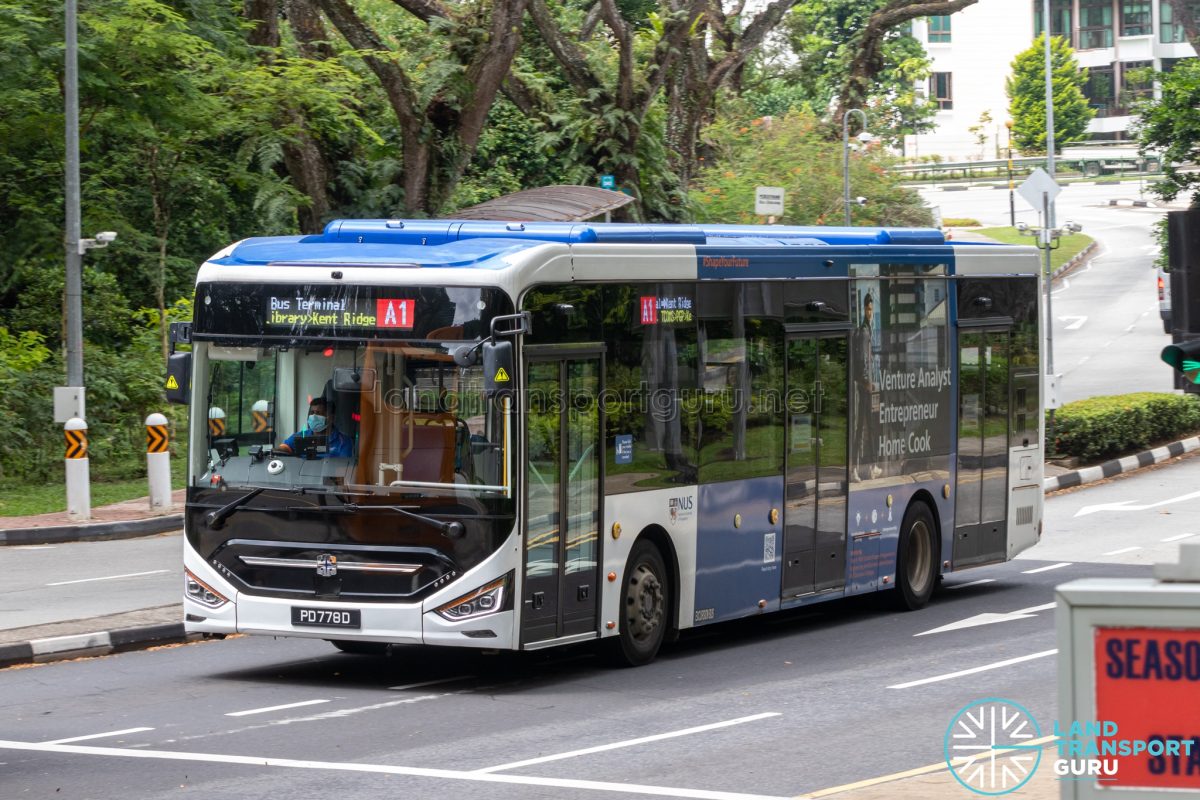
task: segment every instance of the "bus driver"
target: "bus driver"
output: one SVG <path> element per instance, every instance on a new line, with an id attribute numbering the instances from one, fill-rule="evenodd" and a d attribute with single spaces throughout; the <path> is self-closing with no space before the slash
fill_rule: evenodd
<path id="1" fill-rule="evenodd" d="M 314 458 L 339 457 L 350 457 L 352 453 L 352 441 L 329 423 L 327 403 L 323 397 L 317 396 L 310 401 L 307 420 L 307 427 L 289 437 L 277 448 L 275 452 L 287 455 L 294 454 L 297 438 L 315 438 L 318 444 L 325 444 L 326 452 L 317 454 Z"/>

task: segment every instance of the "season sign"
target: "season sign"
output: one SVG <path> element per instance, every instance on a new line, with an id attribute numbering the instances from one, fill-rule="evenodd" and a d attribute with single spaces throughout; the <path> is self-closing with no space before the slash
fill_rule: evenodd
<path id="1" fill-rule="evenodd" d="M 640 301 L 640 320 L 643 325 L 692 323 L 694 319 L 692 298 L 686 297 L 669 297 L 641 296 Z"/>
<path id="2" fill-rule="evenodd" d="M 353 328 L 375 328 L 409 330 L 414 328 L 415 299 L 308 298 L 296 296 L 292 297 L 267 297 L 266 324 L 270 326 L 294 327 L 299 326 Z"/>

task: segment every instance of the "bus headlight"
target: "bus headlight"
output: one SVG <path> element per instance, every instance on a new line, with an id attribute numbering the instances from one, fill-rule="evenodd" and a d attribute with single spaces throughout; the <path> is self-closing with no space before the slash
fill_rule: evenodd
<path id="1" fill-rule="evenodd" d="M 209 608 L 218 608 L 228 602 L 227 598 L 199 579 L 189 571 L 185 569 L 185 596 Z"/>
<path id="2" fill-rule="evenodd" d="M 475 618 L 500 611 L 505 609 L 509 576 L 507 575 L 437 608 L 436 612 L 445 619 L 452 621 L 458 621 Z"/>

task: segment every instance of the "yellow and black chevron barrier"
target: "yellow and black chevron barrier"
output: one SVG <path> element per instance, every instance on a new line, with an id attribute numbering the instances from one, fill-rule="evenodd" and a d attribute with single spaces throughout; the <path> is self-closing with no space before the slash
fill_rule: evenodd
<path id="1" fill-rule="evenodd" d="M 168 452 L 169 442 L 168 429 L 168 425 L 146 425 L 146 440 L 148 453 L 164 453 Z"/>
<path id="2" fill-rule="evenodd" d="M 269 432 L 269 413 L 261 411 L 251 411 L 253 430 L 256 433 Z"/>
<path id="3" fill-rule="evenodd" d="M 86 429 L 66 429 L 64 432 L 66 448 L 65 449 L 65 459 L 80 459 L 87 458 L 87 452 L 88 446 Z"/>

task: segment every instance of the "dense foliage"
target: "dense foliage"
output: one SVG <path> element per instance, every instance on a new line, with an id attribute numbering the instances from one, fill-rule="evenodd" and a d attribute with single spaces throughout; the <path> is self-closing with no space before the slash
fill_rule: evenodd
<path id="1" fill-rule="evenodd" d="M 1013 72 L 1006 82 L 1006 89 L 1010 102 L 1009 114 L 1013 122 L 1012 139 L 1017 148 L 1026 155 L 1046 152 L 1047 139 L 1045 41 L 1044 33 L 1027 49 L 1018 54 L 1012 65 Z M 1083 87 L 1087 80 L 1087 70 L 1080 68 L 1066 39 L 1059 37 L 1051 37 L 1051 68 L 1056 152 L 1060 151 L 1063 143 L 1082 139 L 1094 112 L 1083 93 Z"/>
<path id="2" fill-rule="evenodd" d="M 1189 201 L 1195 206 L 1200 199 L 1200 176 L 1191 168 L 1200 158 L 1200 114 L 1195 113 L 1200 104 L 1200 59 L 1186 59 L 1180 61 L 1171 72 L 1156 76 L 1161 88 L 1161 97 L 1138 105 L 1139 120 L 1135 128 L 1141 150 L 1154 155 L 1162 166 L 1163 178 L 1152 185 L 1151 190 L 1164 200 L 1174 200 L 1179 194 L 1190 193 Z"/>
<path id="3" fill-rule="evenodd" d="M 245 236 L 317 231 L 332 218 L 441 215 L 515 190 L 553 183 L 595 184 L 607 172 L 637 199 L 629 215 L 651 220 L 739 220 L 752 211 L 752 189 L 761 182 L 786 186 L 792 199 L 785 222 L 834 224 L 840 220 L 840 143 L 830 104 L 853 95 L 879 129 L 899 134 L 922 121 L 910 89 L 928 62 L 901 26 L 916 15 L 951 12 L 976 0 L 871 0 L 865 3 L 772 0 L 752 7 L 704 0 L 187 0 L 86 0 L 79 16 L 83 232 L 117 231 L 116 243 L 85 255 L 84 336 L 93 475 L 120 477 L 140 468 L 144 416 L 165 409 L 160 390 L 167 321 L 186 317 L 196 266 L 218 249 Z M 0 0 L 0 227 L 9 232 L 0 259 L 0 481 L 43 480 L 61 471 L 61 429 L 49 419 L 51 388 L 63 382 L 63 8 L 60 0 Z M 926 224 L 919 200 L 884 175 L 887 161 L 878 149 L 854 156 L 854 191 L 871 199 L 854 217 L 861 223 Z M 830 69 L 832 51 L 857 57 L 859 43 L 872 55 L 849 71 Z M 800 72 L 768 81 L 769 65 L 801 57 Z M 770 125 L 761 122 L 762 106 L 778 108 Z"/>
<path id="4" fill-rule="evenodd" d="M 1108 397 L 1098 397 L 1065 404 L 1056 411 L 1054 433 L 1055 439 L 1053 451 L 1090 461 L 1122 455 L 1175 438 L 1200 431 L 1200 400 L 1197 396 L 1144 392 Z"/>

